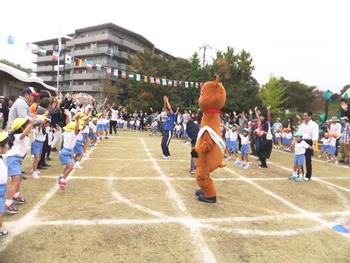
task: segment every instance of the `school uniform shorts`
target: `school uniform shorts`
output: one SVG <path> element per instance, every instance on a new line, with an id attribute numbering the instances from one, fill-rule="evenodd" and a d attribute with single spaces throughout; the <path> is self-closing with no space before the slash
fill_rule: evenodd
<path id="1" fill-rule="evenodd" d="M 73 150 L 65 148 L 63 148 L 59 153 L 59 157 L 61 165 L 73 164 Z"/>
<path id="2" fill-rule="evenodd" d="M 248 155 L 249 153 L 249 145 L 247 144 L 243 145 L 241 147 L 241 154 L 244 155 Z"/>
<path id="3" fill-rule="evenodd" d="M 238 148 L 238 141 L 231 141 L 230 144 L 230 148 L 231 152 L 237 152 Z"/>
<path id="4" fill-rule="evenodd" d="M 41 155 L 43 147 L 44 142 L 43 142 L 36 140 L 34 141 L 33 142 L 31 146 L 31 154 L 34 155 Z"/>
<path id="5" fill-rule="evenodd" d="M 5 212 L 4 205 L 6 197 L 6 193 L 7 185 L 5 184 L 0 184 L 0 214 L 3 214 Z"/>
<path id="6" fill-rule="evenodd" d="M 83 153 L 83 141 L 79 140 L 77 140 L 73 150 L 74 154 L 78 155 L 82 155 Z"/>
<path id="7" fill-rule="evenodd" d="M 7 159 L 8 172 L 8 176 L 12 177 L 13 176 L 20 176 L 22 173 L 22 166 L 23 158 L 24 157 L 15 155 L 16 156 L 9 156 Z"/>
<path id="8" fill-rule="evenodd" d="M 304 154 L 299 154 L 301 155 L 295 155 L 294 160 L 294 164 L 298 166 L 303 166 L 304 164 L 305 157 Z"/>

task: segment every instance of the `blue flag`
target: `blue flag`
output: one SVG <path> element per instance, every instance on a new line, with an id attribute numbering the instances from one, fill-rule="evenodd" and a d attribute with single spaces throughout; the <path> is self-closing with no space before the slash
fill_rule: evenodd
<path id="1" fill-rule="evenodd" d="M 7 40 L 7 44 L 12 45 L 14 45 L 15 40 L 13 36 L 9 35 Z"/>

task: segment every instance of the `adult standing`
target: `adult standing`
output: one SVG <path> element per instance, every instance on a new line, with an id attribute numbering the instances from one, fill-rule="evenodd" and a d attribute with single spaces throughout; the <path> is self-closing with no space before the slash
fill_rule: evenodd
<path id="1" fill-rule="evenodd" d="M 350 126 L 348 117 L 344 116 L 342 117 L 341 118 L 342 126 L 341 130 L 341 134 L 339 142 L 340 142 L 339 157 L 338 163 L 349 165 L 350 145 Z"/>
<path id="2" fill-rule="evenodd" d="M 176 120 L 176 115 L 173 111 L 168 98 L 166 95 L 163 99 L 164 103 L 164 113 L 165 111 L 167 117 L 163 125 L 163 135 L 161 145 L 162 150 L 164 159 L 170 159 L 169 145 L 172 137 L 172 131 L 173 131 Z"/>
<path id="3" fill-rule="evenodd" d="M 270 131 L 270 125 L 267 119 L 267 116 L 263 114 L 260 114 L 258 122 L 259 122 L 257 131 L 256 146 L 256 151 L 258 156 L 261 163 L 259 166 L 261 168 L 268 168 L 266 160 L 269 156 L 269 147 L 267 137 Z"/>
<path id="4" fill-rule="evenodd" d="M 300 126 L 298 132 L 301 132 L 303 135 L 302 139 L 311 146 L 314 146 L 307 149 L 306 150 L 305 154 L 306 170 L 306 174 L 304 178 L 305 181 L 311 180 L 312 174 L 312 164 L 313 148 L 316 148 L 318 142 L 319 136 L 319 125 L 315 122 L 312 119 L 313 115 L 312 112 L 305 112 L 303 115 L 303 121 Z"/>
<path id="5" fill-rule="evenodd" d="M 8 120 L 9 115 L 9 111 L 11 107 L 13 102 L 12 101 L 10 97 L 10 99 L 6 98 L 4 98 L 1 105 L 3 107 L 1 108 L 3 115 L 3 122 L 2 129 L 5 130 Z"/>
<path id="6" fill-rule="evenodd" d="M 16 118 L 28 118 L 32 119 L 32 115 L 31 115 L 29 110 L 29 106 L 33 104 L 35 97 L 39 97 L 39 93 L 36 92 L 33 87 L 27 87 L 22 90 L 21 96 L 19 96 L 10 109 L 9 113 L 9 117 L 7 127 L 9 131 L 13 122 Z"/>

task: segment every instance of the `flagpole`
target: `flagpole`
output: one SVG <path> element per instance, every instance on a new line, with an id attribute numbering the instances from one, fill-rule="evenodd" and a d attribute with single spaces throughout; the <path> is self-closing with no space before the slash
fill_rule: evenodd
<path id="1" fill-rule="evenodd" d="M 61 45 L 61 28 L 59 28 L 58 46 L 58 60 L 57 67 L 58 65 L 57 70 L 57 92 L 59 92 L 59 75 L 60 69 L 59 71 L 60 65 L 60 61 Z"/>

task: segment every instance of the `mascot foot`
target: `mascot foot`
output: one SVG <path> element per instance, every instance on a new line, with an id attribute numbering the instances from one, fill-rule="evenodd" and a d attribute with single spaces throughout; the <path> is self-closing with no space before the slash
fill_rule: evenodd
<path id="1" fill-rule="evenodd" d="M 197 196 L 197 197 L 201 195 L 203 195 L 203 193 L 201 189 L 199 189 L 195 191 L 195 196 Z"/>
<path id="2" fill-rule="evenodd" d="M 216 203 L 216 196 L 212 197 L 208 198 L 210 197 L 206 197 L 202 194 L 198 196 L 198 201 L 204 202 L 207 203 Z"/>

